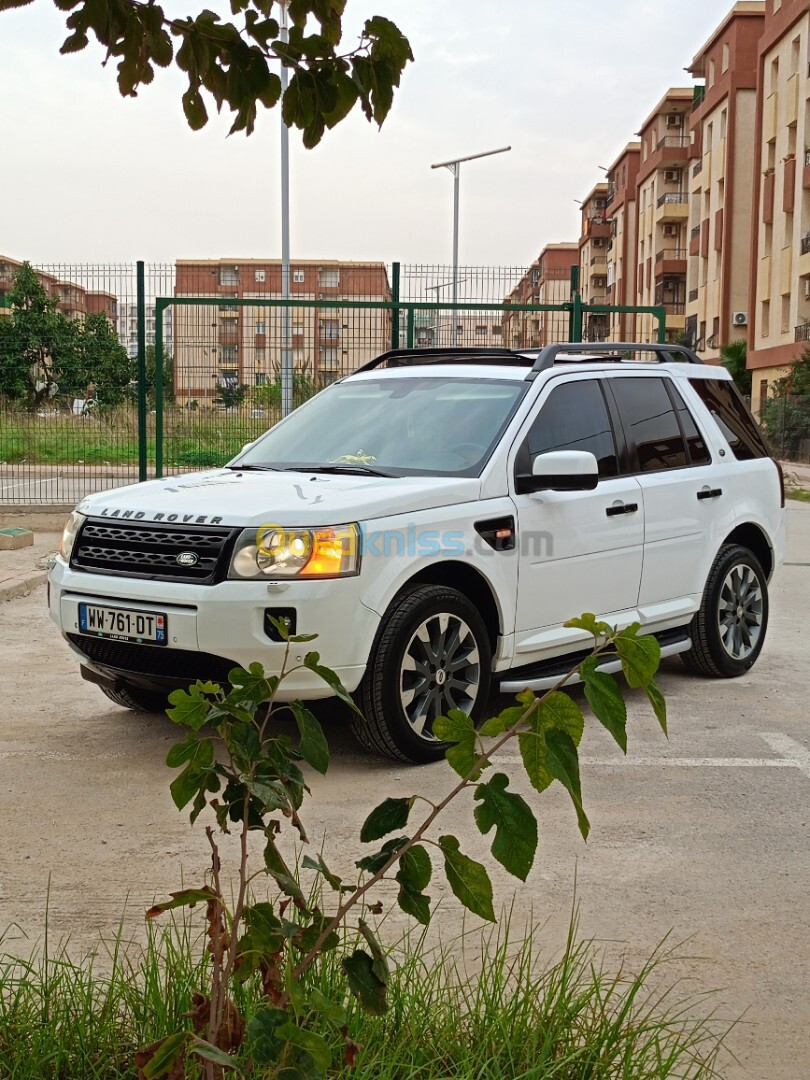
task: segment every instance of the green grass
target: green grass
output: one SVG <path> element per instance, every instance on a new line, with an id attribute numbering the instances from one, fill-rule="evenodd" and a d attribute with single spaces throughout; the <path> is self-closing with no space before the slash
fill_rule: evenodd
<path id="1" fill-rule="evenodd" d="M 138 461 L 138 431 L 136 410 L 127 408 L 119 408 L 105 414 L 77 417 L 63 413 L 45 417 L 17 412 L 0 411 L 0 461 L 9 464 L 58 465 L 136 465 Z M 249 410 L 231 413 L 215 410 L 195 411 L 171 408 L 164 415 L 164 462 L 166 467 L 179 466 L 204 467 L 223 464 L 237 453 L 245 443 L 255 439 L 272 425 L 277 417 L 268 409 L 263 416 L 252 417 Z M 151 413 L 148 417 L 148 460 L 154 462 L 155 444 L 155 418 Z"/>
<path id="2" fill-rule="evenodd" d="M 540 936 L 536 928 L 517 941 L 510 940 L 508 915 L 501 928 L 479 937 L 467 932 L 441 947 L 429 950 L 417 935 L 400 943 L 389 991 L 390 1011 L 382 1018 L 367 1017 L 352 1006 L 349 1033 L 365 1047 L 355 1068 L 337 1065 L 329 1076 L 357 1080 L 585 1080 L 708 1080 L 715 1075 L 725 1026 L 714 1019 L 705 997 L 687 995 L 665 970 L 673 963 L 682 968 L 688 957 L 664 943 L 636 973 L 611 972 L 595 943 L 577 940 L 573 931 L 561 958 L 542 963 Z M 194 989 L 205 987 L 202 945 L 185 922 L 151 932 L 144 949 L 125 948 L 120 938 L 109 949 L 75 962 L 64 948 L 49 957 L 44 949 L 28 962 L 0 956 L 0 1075 L 6 1080 L 123 1080 L 136 1076 L 130 1063 L 135 1050 L 181 1026 Z M 311 977 L 326 994 L 343 987 L 335 953 L 331 953 Z M 249 1014 L 259 1001 L 256 987 L 248 987 L 240 1004 Z"/>
<path id="3" fill-rule="evenodd" d="M 798 500 L 806 502 L 810 502 L 810 492 L 800 488 L 790 487 L 786 487 L 785 493 L 786 498 Z"/>

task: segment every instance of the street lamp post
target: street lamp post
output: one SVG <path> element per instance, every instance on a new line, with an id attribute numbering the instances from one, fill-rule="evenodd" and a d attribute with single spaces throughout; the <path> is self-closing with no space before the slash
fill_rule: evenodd
<path id="1" fill-rule="evenodd" d="M 451 338 L 453 346 L 457 345 L 458 335 L 457 313 L 455 307 L 458 301 L 457 293 L 458 275 L 458 247 L 459 225 L 459 187 L 460 167 L 461 163 L 509 151 L 511 150 L 511 145 L 500 148 L 430 165 L 432 169 L 447 168 L 454 177 L 453 230 L 453 288 L 452 299 L 454 307 L 452 314 L 452 334 Z"/>
<path id="2" fill-rule="evenodd" d="M 290 278 L 289 179 L 289 130 L 282 118 L 281 123 L 281 254 L 282 299 L 286 303 L 282 305 L 281 393 L 282 416 L 287 416 L 293 409 L 293 370 L 291 342 Z M 285 44 L 289 39 L 287 0 L 280 0 L 280 41 Z M 282 60 L 280 71 L 282 98 L 288 87 L 288 69 Z M 281 116 L 282 110 L 280 106 L 279 111 Z"/>

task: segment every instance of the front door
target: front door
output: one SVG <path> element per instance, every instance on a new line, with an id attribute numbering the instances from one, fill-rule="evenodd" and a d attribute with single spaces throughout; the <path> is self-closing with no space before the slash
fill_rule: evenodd
<path id="1" fill-rule="evenodd" d="M 634 620 L 642 571 L 644 510 L 640 485 L 634 477 L 621 474 L 619 448 L 600 379 L 595 377 L 565 375 L 553 380 L 518 441 L 512 474 L 529 472 L 535 455 L 561 449 L 592 451 L 599 465 L 599 481 L 595 490 L 575 492 L 549 491 L 521 494 L 513 487 L 518 522 L 519 566 L 518 599 L 516 607 L 516 664 L 522 664 L 576 642 L 579 632 L 564 629 L 563 622 L 587 611 L 621 624 Z"/>

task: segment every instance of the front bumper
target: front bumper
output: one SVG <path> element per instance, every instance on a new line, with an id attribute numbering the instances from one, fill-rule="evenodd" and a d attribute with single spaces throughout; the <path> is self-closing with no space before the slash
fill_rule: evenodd
<path id="1" fill-rule="evenodd" d="M 361 576 L 321 581 L 310 580 L 275 583 L 231 581 L 209 586 L 76 572 L 59 557 L 50 573 L 50 614 L 80 662 L 105 678 L 122 678 L 142 686 L 162 689 L 189 684 L 199 678 L 222 681 L 229 669 L 259 661 L 270 675 L 280 673 L 288 646 L 271 640 L 265 630 L 265 610 L 292 609 L 296 613 L 296 633 L 319 635 L 312 643 L 291 643 L 286 667 L 295 669 L 284 680 L 278 692 L 278 700 L 327 698 L 333 693 L 325 682 L 307 668 L 299 667 L 308 651 L 318 651 L 321 663 L 335 671 L 348 691 L 356 689 L 363 675 L 380 617 L 361 601 Z M 167 617 L 168 642 L 166 646 L 141 645 L 79 635 L 78 606 L 80 602 L 101 603 L 129 609 L 163 612 Z"/>

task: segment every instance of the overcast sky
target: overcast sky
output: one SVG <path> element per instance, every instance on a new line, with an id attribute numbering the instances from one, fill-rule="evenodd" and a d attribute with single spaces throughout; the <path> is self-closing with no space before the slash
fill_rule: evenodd
<path id="1" fill-rule="evenodd" d="M 511 143 L 513 151 L 461 167 L 460 263 L 525 266 L 546 244 L 578 237 L 578 199 L 585 195 L 619 153 L 669 85 L 692 85 L 683 69 L 729 9 L 732 0 L 679 0 L 662 19 L 660 6 L 641 0 L 569 0 L 562 4 L 544 0 L 349 0 L 344 22 L 349 41 L 370 14 L 387 14 L 409 36 L 416 62 L 409 66 L 382 132 L 354 114 L 311 151 L 303 149 L 297 132 L 291 133 L 292 257 L 448 263 L 452 253 L 452 178 L 446 170 L 430 170 L 430 163 Z M 254 135 L 226 137 L 229 121 L 216 117 L 203 132 L 193 133 L 185 126 L 179 99 L 184 85 L 179 73 L 163 72 L 133 100 L 118 97 L 113 66 L 103 69 L 97 43 L 76 55 L 59 57 L 65 16 L 45 0 L 35 0 L 29 7 L 0 14 L 0 254 L 35 261 L 172 261 L 178 257 L 280 257 L 278 112 L 261 115 Z M 165 0 L 166 11 L 178 15 L 194 14 L 206 4 Z"/>

